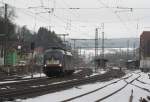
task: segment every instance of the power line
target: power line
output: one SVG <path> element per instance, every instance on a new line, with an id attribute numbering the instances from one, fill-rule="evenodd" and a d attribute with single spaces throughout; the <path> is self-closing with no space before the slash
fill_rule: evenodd
<path id="1" fill-rule="evenodd" d="M 28 9 L 25 8 L 22 8 L 22 9 L 21 8 L 16 8 L 15 6 L 10 6 L 16 9 L 16 10 L 20 10 L 23 11 L 26 15 L 31 16 L 32 18 L 35 18 L 35 15 L 32 14 L 49 13 L 49 12 L 38 12 L 38 13 L 34 13 L 35 12 L 29 11 Z M 47 18 L 40 15 L 37 17 L 40 18 L 40 21 L 43 21 L 43 22 L 47 23 L 47 21 L 48 19 Z M 6 3 L 3 3 L 3 4 L 6 4 Z M 63 21 L 64 23 L 67 23 Z M 62 22 L 62 19 L 61 19 Z M 58 17 L 57 18 L 58 19 Z M 21 13 L 22 13 L 22 12 Z M 56 17 L 56 16 L 55 16 Z M 44 18 L 44 19 L 43 19 Z M 60 19 L 59 19 L 60 20 Z M 34 26 L 35 26 L 35 25 Z"/>
<path id="2" fill-rule="evenodd" d="M 5 4 L 6 4 L 12 7 L 17 10 L 21 11 L 22 14 L 22 10 L 26 15 L 33 17 L 31 18 L 34 18 L 34 15 L 32 15 L 36 13 L 32 12 L 25 8 L 18 8 L 9 4 L 2 2 L 0 3 Z M 40 20 L 45 22 L 46 24 L 47 22 L 46 17 L 44 20 L 42 16 L 39 16 L 38 15 L 38 19 L 40 17 Z"/>
<path id="3" fill-rule="evenodd" d="M 116 7 L 109 7 L 109 6 L 108 7 L 98 7 L 98 8 L 78 8 L 78 7 L 60 7 L 58 8 L 57 6 L 56 8 L 53 7 L 45 7 L 43 6 L 44 9 L 57 9 L 57 10 L 100 10 L 100 9 L 107 9 L 107 8 L 111 8 L 111 9 L 119 9 L 119 10 L 130 10 L 130 11 L 134 11 L 134 10 L 150 10 L 150 8 L 133 8 L 131 7 L 131 8 L 130 7 L 126 7 L 126 8 L 125 7 L 117 7 L 117 6 Z M 20 8 L 21 9 L 35 8 L 38 9 L 39 8 L 40 9 L 39 7 L 41 6 L 28 7 L 28 8 Z M 19 8 L 19 7 L 18 8 Z"/>
<path id="4" fill-rule="evenodd" d="M 72 27 L 71 23 L 72 23 L 71 17 L 70 16 L 69 21 L 67 18 L 66 29 L 67 34 L 68 33 L 70 29 L 71 32 L 71 27 Z M 69 11 L 69 12 L 77 17 L 81 16 L 79 14 L 77 15 L 73 12 Z M 63 3 L 67 6 L 69 7 L 71 6 L 63 0 Z M 56 6 L 55 8 L 57 9 Z M 70 8 L 70 9 L 71 9 L 72 8 Z M 69 29 L 69 30 L 68 31 L 68 29 Z M 62 0 L 61 0 L 61 1 L 62 1 Z"/>
<path id="5" fill-rule="evenodd" d="M 41 13 L 50 13 L 48 14 L 53 13 L 54 13 L 54 9 L 56 8 L 47 8 L 43 7 L 44 9 L 48 9 L 50 11 L 38 12 Z M 62 21 L 66 24 L 67 22 L 61 19 L 61 17 L 59 18 L 58 16 L 54 15 L 52 16 L 57 17 L 57 19 L 61 20 Z M 38 9 L 40 7 L 28 7 L 28 9 Z M 76 28 L 76 27 L 75 26 L 75 28 Z"/>
<path id="6" fill-rule="evenodd" d="M 115 16 L 121 21 L 119 22 L 123 22 L 122 23 L 126 29 L 127 31 L 131 31 L 130 30 L 126 24 L 127 23 L 124 23 L 120 16 L 115 12 L 107 5 L 100 0 L 97 1 L 100 2 L 102 5 L 110 10 L 112 11 L 110 12 L 114 12 L 112 13 L 116 15 Z"/>
<path id="7" fill-rule="evenodd" d="M 68 6 L 70 10 L 75 10 L 79 8 L 71 8 L 70 5 L 63 0 L 63 3 L 67 6 Z M 71 13 L 76 16 L 79 17 L 80 15 L 79 14 L 77 15 L 70 11 L 70 13 Z M 56 7 L 56 9 L 57 9 L 57 8 Z"/>

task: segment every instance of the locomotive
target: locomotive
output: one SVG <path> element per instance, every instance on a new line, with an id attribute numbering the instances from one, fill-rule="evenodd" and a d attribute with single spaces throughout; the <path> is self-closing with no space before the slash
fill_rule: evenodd
<path id="1" fill-rule="evenodd" d="M 44 54 L 44 59 L 43 72 L 49 77 L 54 76 L 58 76 L 66 74 L 73 74 L 74 70 L 75 70 L 73 66 L 72 67 L 73 63 L 73 54 L 72 56 L 71 52 L 58 48 L 52 48 L 47 50 L 46 50 Z"/>

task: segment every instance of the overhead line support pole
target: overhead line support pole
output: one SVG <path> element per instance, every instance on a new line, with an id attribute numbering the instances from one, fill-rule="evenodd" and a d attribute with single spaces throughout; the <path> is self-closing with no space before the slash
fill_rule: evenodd
<path id="1" fill-rule="evenodd" d="M 95 31 L 95 61 L 94 59 L 95 65 L 95 73 L 97 69 L 97 64 L 96 60 L 98 56 L 98 28 L 96 28 Z"/>
<path id="2" fill-rule="evenodd" d="M 102 23 L 102 59 L 104 59 L 104 23 Z"/>
<path id="3" fill-rule="evenodd" d="M 7 51 L 7 47 L 8 33 L 8 21 L 7 23 L 8 19 L 7 21 L 8 17 L 7 19 L 8 6 L 6 3 L 4 9 L 5 7 L 5 17 L 4 15 L 5 19 L 4 17 L 5 21 L 5 44 L 4 57 L 4 65 L 6 65 L 6 57 Z"/>
<path id="4" fill-rule="evenodd" d="M 63 36 L 63 40 L 65 43 L 66 38 L 65 40 L 66 36 L 69 36 L 69 34 L 58 34 L 59 36 Z"/>

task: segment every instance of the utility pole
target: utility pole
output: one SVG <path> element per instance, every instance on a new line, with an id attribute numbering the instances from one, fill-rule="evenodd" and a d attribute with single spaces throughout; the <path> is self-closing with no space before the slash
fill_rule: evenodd
<path id="1" fill-rule="evenodd" d="M 135 61 L 136 59 L 136 52 L 135 41 L 133 44 L 133 57 Z"/>
<path id="2" fill-rule="evenodd" d="M 73 40 L 73 47 L 75 51 L 76 45 L 76 39 L 70 39 Z"/>
<path id="3" fill-rule="evenodd" d="M 129 59 L 129 40 L 127 40 L 127 63 Z"/>
<path id="4" fill-rule="evenodd" d="M 78 51 L 78 55 L 82 56 L 81 55 L 81 47 L 77 47 Z"/>
<path id="5" fill-rule="evenodd" d="M 48 28 L 50 32 L 51 30 L 51 15 L 52 11 L 48 11 L 49 17 L 49 27 Z"/>
<path id="6" fill-rule="evenodd" d="M 98 66 L 97 65 L 96 58 L 97 60 L 98 54 L 98 28 L 96 28 L 95 31 L 95 62 L 94 60 L 95 64 L 95 73 L 96 71 Z"/>
<path id="7" fill-rule="evenodd" d="M 94 64 L 94 68 L 95 66 L 94 70 L 96 71 L 97 67 L 96 63 L 96 59 L 98 55 L 98 47 L 99 49 L 98 42 L 98 29 L 100 28 L 96 28 L 95 31 L 95 39 L 70 39 L 73 40 L 73 46 L 75 51 L 76 47 L 76 41 L 80 40 L 81 41 L 86 41 L 90 40 L 95 41 L 95 54 L 94 57 L 95 55 Z M 80 48 L 85 48 L 81 46 L 80 46 Z M 81 51 L 81 49 L 79 50 Z M 80 52 L 80 53 L 81 53 L 82 52 Z"/>
<path id="8" fill-rule="evenodd" d="M 79 40 L 86 40 L 84 39 L 71 39 L 73 42 L 73 48 L 75 53 L 76 45 L 76 41 Z M 81 47 L 80 48 L 81 50 Z"/>
<path id="9" fill-rule="evenodd" d="M 104 61 L 104 23 L 102 23 L 102 58 Z"/>
<path id="10" fill-rule="evenodd" d="M 69 36 L 69 34 L 58 34 L 58 36 L 63 36 L 63 40 L 65 43 L 66 38 L 65 40 L 66 36 Z"/>
<path id="11" fill-rule="evenodd" d="M 5 20 L 7 20 L 7 12 L 8 6 L 9 5 L 5 4 Z"/>
<path id="12" fill-rule="evenodd" d="M 81 46 L 80 49 L 80 57 L 82 55 L 81 52 Z"/>
<path id="13" fill-rule="evenodd" d="M 8 44 L 8 16 L 7 18 L 8 10 L 8 4 L 5 4 L 5 8 L 4 6 L 5 10 L 5 13 L 4 17 L 5 21 L 5 44 L 4 57 L 4 65 L 7 65 L 6 61 L 6 57 L 8 48 L 7 44 L 8 46 L 7 42 Z M 8 66 L 7 70 L 8 76 L 10 74 L 10 70 Z"/>
<path id="14" fill-rule="evenodd" d="M 106 67 L 104 65 L 105 61 L 104 63 L 104 24 L 103 22 L 101 26 L 102 30 L 102 55 L 101 58 L 102 56 L 101 60 L 102 58 L 101 62 L 102 61 L 101 65 L 102 63 L 102 68 Z"/>
<path id="15" fill-rule="evenodd" d="M 95 57 L 99 56 L 98 55 L 98 28 L 96 28 L 95 31 Z"/>
<path id="16" fill-rule="evenodd" d="M 6 65 L 6 61 L 7 47 L 7 42 L 8 38 L 7 40 L 8 36 L 8 24 L 7 20 L 8 22 L 7 18 L 8 20 L 7 15 L 8 10 L 6 9 L 8 9 L 8 5 L 6 3 L 4 9 L 5 7 L 5 17 L 4 15 L 5 21 L 5 46 L 4 50 L 5 48 L 4 53 L 4 65 Z"/>

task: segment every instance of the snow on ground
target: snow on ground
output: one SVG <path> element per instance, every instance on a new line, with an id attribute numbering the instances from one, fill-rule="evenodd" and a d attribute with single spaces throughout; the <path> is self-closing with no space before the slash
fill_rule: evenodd
<path id="1" fill-rule="evenodd" d="M 133 74 L 129 73 L 125 75 L 121 78 L 125 78 L 128 77 L 132 75 Z"/>
<path id="2" fill-rule="evenodd" d="M 125 80 L 128 82 L 132 82 L 131 81 L 139 76 L 138 74 L 133 73 L 133 76 Z"/>
<path id="3" fill-rule="evenodd" d="M 141 71 L 140 70 L 136 70 L 130 71 L 132 70 L 125 70 L 126 75 L 127 74 L 132 73 L 141 73 Z M 125 67 L 124 69 L 126 69 Z"/>
<path id="4" fill-rule="evenodd" d="M 115 79 L 107 82 L 96 82 L 96 83 L 79 86 L 66 90 L 53 93 L 52 93 L 45 95 L 37 97 L 24 100 L 21 101 L 24 102 L 42 102 L 40 101 L 47 102 L 57 102 L 80 95 L 94 90 L 101 87 L 120 79 Z M 120 91 L 108 98 L 102 101 L 103 102 L 129 102 L 129 98 L 131 94 L 131 90 L 133 90 L 133 102 L 139 102 L 140 97 L 144 97 L 145 98 L 149 95 L 150 95 L 147 91 L 141 89 L 130 84 L 128 84 L 124 89 Z M 126 82 L 122 80 L 118 82 L 104 88 L 100 90 L 82 97 L 79 98 L 71 101 L 72 102 L 93 102 L 112 93 L 119 89 L 123 87 L 126 83 Z M 150 78 L 149 80 L 147 74 L 143 73 L 139 73 L 141 74 L 140 80 L 146 82 L 150 82 Z M 141 87 L 150 89 L 150 85 L 141 83 L 137 81 L 134 81 L 133 84 L 135 84 Z M 126 81 L 130 82 L 131 81 L 135 78 L 139 76 L 139 74 L 133 73 L 133 76 L 126 80 Z M 127 77 L 131 75 L 131 73 L 128 74 L 123 77 Z"/>
<path id="5" fill-rule="evenodd" d="M 89 77 L 99 75 L 101 74 L 105 74 L 107 71 L 108 70 L 103 70 L 102 69 L 98 70 L 99 71 L 92 73 L 94 74 L 89 75 L 91 76 Z M 85 76 L 88 77 L 90 76 Z"/>
<path id="6" fill-rule="evenodd" d="M 111 97 L 110 97 L 103 101 L 101 102 L 129 102 L 129 98 L 131 94 L 131 90 L 133 89 L 133 102 L 139 102 L 140 97 L 147 98 L 145 97 L 150 96 L 150 93 L 147 92 L 139 88 L 132 85 L 129 85 L 121 91 Z M 150 85 L 141 83 L 138 81 L 134 81 L 133 84 L 137 85 L 143 88 L 150 89 Z M 146 82 L 146 83 L 150 81 L 150 79 L 148 79 L 148 77 L 146 73 L 141 73 L 140 72 L 141 76 L 139 79 L 142 81 Z M 134 75 L 135 77 L 135 74 Z"/>
<path id="7" fill-rule="evenodd" d="M 121 91 L 111 97 L 108 98 L 102 101 L 103 102 L 129 102 L 129 98 L 131 94 L 131 90 L 133 89 L 133 102 L 139 102 L 140 97 L 147 97 L 145 96 L 149 95 L 149 93 L 138 88 L 132 85 L 129 85 L 126 87 Z"/>
<path id="8" fill-rule="evenodd" d="M 0 82 L 0 84 L 11 83 L 18 82 L 16 81 L 4 81 Z"/>
<path id="9" fill-rule="evenodd" d="M 76 74 L 77 73 L 81 72 L 83 70 L 76 70 L 74 73 Z"/>
<path id="10" fill-rule="evenodd" d="M 150 73 L 146 73 L 142 72 L 143 73 L 139 73 L 143 76 L 138 79 L 142 81 L 150 84 L 150 80 L 148 74 L 150 74 Z"/>
<path id="11" fill-rule="evenodd" d="M 126 84 L 124 81 L 119 81 L 119 82 L 112 85 L 108 86 L 105 88 L 90 94 L 82 97 L 74 100 L 70 102 L 88 102 L 86 101 L 91 102 L 97 101 L 96 100 L 104 97 L 117 90 L 122 87 Z"/>
<path id="12" fill-rule="evenodd" d="M 138 81 L 134 81 L 133 84 L 141 87 L 142 88 L 150 89 L 150 84 L 144 84 Z"/>
<path id="13" fill-rule="evenodd" d="M 134 81 L 133 84 L 137 85 L 137 86 L 140 86 L 142 88 L 150 89 L 150 79 L 149 79 L 148 73 L 144 73 L 142 72 L 142 73 L 140 73 L 141 76 L 142 77 L 138 78 L 139 81 Z M 142 82 L 139 82 L 139 81 L 142 81 Z M 144 82 L 143 84 L 142 82 Z"/>
<path id="14" fill-rule="evenodd" d="M 13 80 L 17 80 L 13 78 L 14 79 L 6 79 L 10 81 L 1 81 L 0 84 L 9 83 L 19 82 L 22 81 L 22 80 L 15 81 Z M 39 74 L 41 73 L 37 73 L 33 75 L 33 78 L 43 77 L 47 76 L 43 73 Z M 19 76 L 23 78 L 21 79 L 27 79 L 27 80 L 23 80 L 24 81 L 28 81 L 28 79 L 29 78 L 31 78 L 31 75 L 28 75 L 24 76 Z"/>
<path id="15" fill-rule="evenodd" d="M 114 79 L 116 80 L 112 80 L 108 82 L 99 82 L 91 84 L 84 85 L 72 88 L 71 89 L 62 91 L 49 94 L 33 98 L 25 100 L 22 101 L 25 102 L 41 102 L 41 100 L 44 102 L 51 102 L 49 101 L 53 102 L 56 102 L 67 99 L 72 97 L 77 96 L 82 94 L 96 89 L 106 85 L 119 79 Z"/>
<path id="16" fill-rule="evenodd" d="M 121 69 L 118 67 L 114 67 L 111 69 Z"/>
<path id="17" fill-rule="evenodd" d="M 33 74 L 33 78 L 38 77 L 44 77 L 47 76 L 43 73 L 39 74 L 41 73 L 35 73 L 37 74 Z M 26 75 L 28 76 L 24 76 L 23 78 L 31 78 L 31 75 Z"/>
<path id="18" fill-rule="evenodd" d="M 57 82 L 51 83 L 47 85 L 51 85 L 63 83 L 70 82 L 74 80 L 76 80 L 78 79 L 74 79 L 72 80 L 68 80 Z"/>

